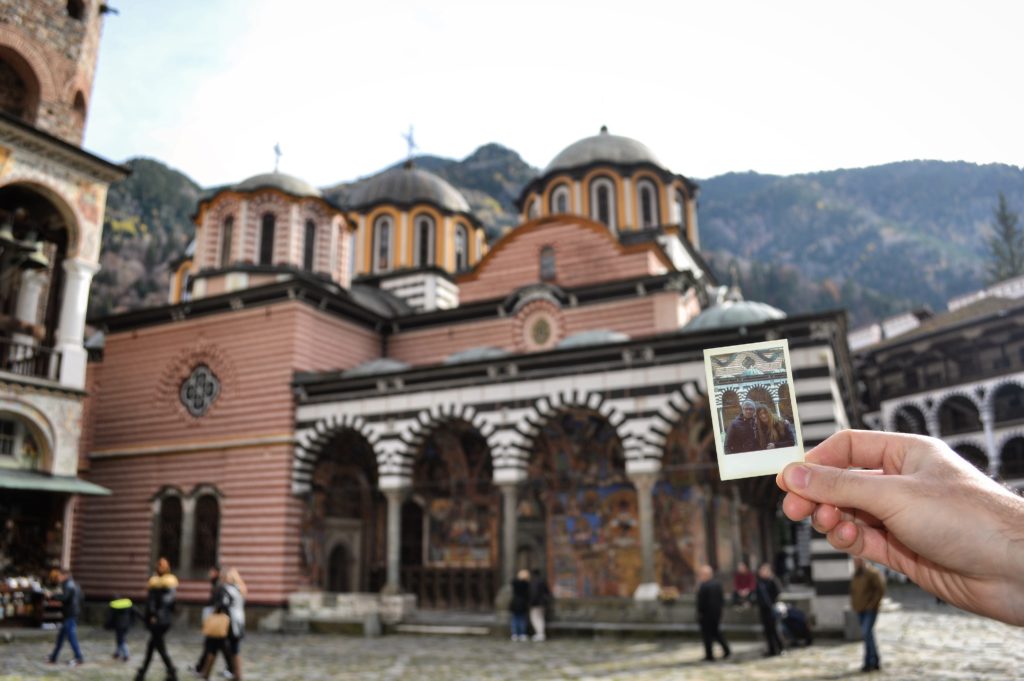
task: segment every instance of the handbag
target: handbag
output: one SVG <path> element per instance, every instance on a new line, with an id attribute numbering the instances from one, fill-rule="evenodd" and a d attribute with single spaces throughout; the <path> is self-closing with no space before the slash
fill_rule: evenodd
<path id="1" fill-rule="evenodd" d="M 205 637 L 216 639 L 222 639 L 227 637 L 230 626 L 230 618 L 228 614 L 224 613 L 214 613 L 209 615 L 203 620 L 202 627 L 202 632 Z"/>

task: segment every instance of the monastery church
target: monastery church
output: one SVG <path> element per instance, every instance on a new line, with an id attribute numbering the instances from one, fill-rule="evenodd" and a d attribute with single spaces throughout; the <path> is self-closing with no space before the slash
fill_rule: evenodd
<path id="1" fill-rule="evenodd" d="M 770 476 L 725 483 L 718 478 L 710 414 L 716 408 L 727 423 L 752 390 L 778 409 L 789 402 L 774 382 L 708 396 L 702 352 L 706 348 L 787 337 L 804 440 L 809 447 L 856 419 L 844 312 L 789 316 L 719 285 L 700 255 L 696 183 L 666 167 L 647 145 L 603 129 L 560 150 L 518 197 L 519 224 L 491 243 L 462 193 L 412 161 L 360 181 L 340 206 L 302 179 L 281 173 L 258 174 L 205 197 L 195 206 L 195 242 L 175 272 L 167 304 L 93 320 L 102 334 L 84 341 L 84 298 L 98 259 L 98 226 L 24 174 L 0 175 L 0 218 L 13 220 L 19 238 L 28 235 L 30 216 L 19 208 L 43 210 L 63 256 L 92 268 L 56 305 L 72 305 L 75 312 L 38 318 L 22 287 L 9 290 L 7 315 L 44 333 L 17 336 L 37 356 L 67 353 L 72 365 L 34 364 L 26 374 L 0 368 L 0 436 L 6 422 L 38 451 L 16 466 L 45 476 L 66 475 L 78 486 L 48 491 L 39 532 L 56 533 L 47 560 L 69 562 L 90 599 L 141 594 L 155 558 L 167 556 L 181 582 L 181 602 L 202 604 L 208 596 L 207 568 L 215 563 L 236 566 L 246 578 L 253 607 L 327 609 L 339 594 L 372 594 L 398 619 L 411 610 L 493 611 L 501 590 L 519 567 L 542 569 L 561 604 L 606 599 L 623 602 L 693 591 L 697 566 L 710 562 L 727 578 L 740 560 L 770 560 L 787 545 L 801 545 L 797 566 L 836 562 L 806 525 L 796 528 L 776 517 L 779 494 Z M 46 128 L 6 112 L 0 119 L 0 140 L 19 160 L 46 143 L 96 178 L 100 224 L 106 186 L 124 171 L 77 149 L 80 137 L 58 146 Z M 841 626 L 846 577 L 814 576 L 818 623 Z M 55 394 L 79 411 L 81 428 L 54 428 L 55 417 L 29 406 Z"/>

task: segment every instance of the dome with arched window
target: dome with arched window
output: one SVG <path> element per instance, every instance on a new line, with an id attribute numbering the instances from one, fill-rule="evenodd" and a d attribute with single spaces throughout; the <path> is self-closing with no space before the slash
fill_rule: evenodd
<path id="1" fill-rule="evenodd" d="M 400 166 L 393 168 L 368 179 L 355 187 L 348 199 L 347 204 L 350 209 L 357 210 L 382 203 L 405 205 L 424 202 L 431 203 L 443 209 L 453 212 L 469 213 L 471 209 L 467 200 L 456 188 L 434 173 L 415 167 L 410 161 Z"/>
<path id="2" fill-rule="evenodd" d="M 628 137 L 610 134 L 606 126 L 602 126 L 600 133 L 580 140 L 567 147 L 554 157 L 542 173 L 546 174 L 559 170 L 564 170 L 586 166 L 597 163 L 609 163 L 619 165 L 629 165 L 645 163 L 664 168 L 663 164 L 647 146 L 636 140 Z"/>

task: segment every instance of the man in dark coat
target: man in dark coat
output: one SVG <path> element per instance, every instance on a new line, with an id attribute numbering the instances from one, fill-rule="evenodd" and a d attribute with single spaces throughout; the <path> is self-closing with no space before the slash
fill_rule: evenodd
<path id="1" fill-rule="evenodd" d="M 56 663 L 65 639 L 67 639 L 72 649 L 74 657 L 68 664 L 75 667 L 84 661 L 77 637 L 77 620 L 81 612 L 82 593 L 81 589 L 73 579 L 70 572 L 66 567 L 59 571 L 61 589 L 59 593 L 50 595 L 53 599 L 61 602 L 63 621 L 57 637 L 55 646 L 48 660 L 52 665 Z"/>
<path id="2" fill-rule="evenodd" d="M 698 574 L 700 582 L 696 598 L 697 617 L 705 650 L 704 661 L 713 661 L 713 642 L 717 641 L 723 649 L 723 659 L 730 656 L 731 650 L 721 631 L 721 624 L 724 602 L 723 590 L 720 584 L 714 577 L 713 569 L 709 566 L 704 565 L 699 568 Z"/>
<path id="3" fill-rule="evenodd" d="M 741 407 L 741 412 L 730 424 L 727 430 L 725 445 L 725 450 L 727 454 L 755 451 L 758 449 L 758 443 L 755 422 L 755 416 L 756 404 L 751 400 L 743 400 Z"/>
<path id="4" fill-rule="evenodd" d="M 766 656 L 775 656 L 781 654 L 783 646 L 779 636 L 774 606 L 780 594 L 781 589 L 777 580 L 772 573 L 771 566 L 767 563 L 763 563 L 758 570 L 758 576 L 755 589 L 755 600 L 757 604 L 767 646 Z"/>
<path id="5" fill-rule="evenodd" d="M 865 646 L 864 663 L 861 672 L 878 671 L 881 667 L 873 630 L 882 599 L 885 593 L 885 581 L 876 569 L 859 557 L 854 559 L 855 572 L 851 582 L 850 592 L 852 609 L 857 613 Z"/>

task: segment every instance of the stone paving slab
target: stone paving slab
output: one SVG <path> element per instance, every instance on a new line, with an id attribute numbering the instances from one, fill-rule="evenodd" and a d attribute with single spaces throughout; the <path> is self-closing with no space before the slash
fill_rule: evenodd
<path id="1" fill-rule="evenodd" d="M 244 678 L 254 681 L 306 679 L 314 681 L 456 681 L 461 679 L 487 681 L 663 681 L 684 679 L 773 681 L 792 680 L 834 680 L 852 678 L 958 681 L 969 679 L 1000 681 L 1024 678 L 1024 631 L 917 598 L 896 612 L 882 613 L 876 630 L 884 669 L 880 674 L 860 675 L 861 644 L 822 640 L 809 648 L 793 649 L 780 658 L 762 658 L 759 642 L 737 641 L 731 661 L 702 663 L 703 650 L 697 640 L 656 639 L 648 642 L 610 637 L 590 638 L 556 638 L 543 643 L 515 643 L 499 638 L 396 635 L 371 639 L 344 636 L 251 634 L 243 641 Z M 104 630 L 82 627 L 82 644 L 88 663 L 76 669 L 50 667 L 43 662 L 53 640 L 18 636 L 12 643 L 0 643 L 0 681 L 34 681 L 53 678 L 80 681 L 130 680 L 146 639 L 142 630 L 133 631 L 128 644 L 134 657 L 129 665 L 111 661 L 112 635 Z M 171 655 L 180 668 L 195 660 L 200 644 L 197 631 L 175 631 L 170 638 Z M 152 667 L 148 678 L 159 681 L 165 677 L 161 668 Z M 61 655 L 66 660 L 71 654 L 67 649 Z"/>

